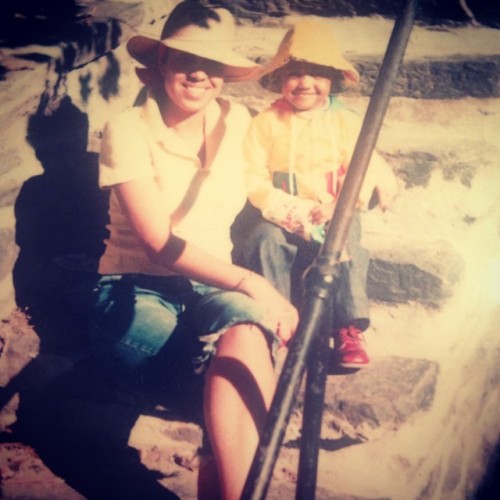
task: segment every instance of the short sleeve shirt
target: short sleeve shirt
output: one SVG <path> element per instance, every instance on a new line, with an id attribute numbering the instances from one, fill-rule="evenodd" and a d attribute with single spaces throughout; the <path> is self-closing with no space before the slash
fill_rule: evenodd
<path id="1" fill-rule="evenodd" d="M 157 103 L 152 97 L 148 98 L 143 106 L 130 109 L 119 115 L 107 124 L 104 130 L 100 155 L 99 182 L 101 188 L 111 188 L 118 184 L 141 178 L 153 178 L 164 195 L 168 211 L 164 216 L 171 218 L 173 233 L 224 260 L 230 261 L 232 246 L 230 235 L 230 227 L 246 200 L 242 146 L 244 136 L 249 125 L 250 115 L 245 107 L 219 99 L 209 104 L 206 115 L 205 128 L 207 159 L 204 165 L 175 132 L 164 124 Z M 110 222 L 108 227 L 110 234 L 99 267 L 100 274 L 139 273 L 153 275 L 169 275 L 174 274 L 169 268 L 150 258 L 146 247 L 134 231 L 122 210 L 115 194 L 112 189 L 109 210 Z"/>

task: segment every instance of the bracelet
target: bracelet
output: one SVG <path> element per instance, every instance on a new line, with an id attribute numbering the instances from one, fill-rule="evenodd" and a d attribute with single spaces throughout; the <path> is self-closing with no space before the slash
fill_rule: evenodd
<path id="1" fill-rule="evenodd" d="M 232 289 L 234 291 L 238 290 L 245 281 L 246 279 L 250 277 L 254 274 L 252 271 L 248 271 L 240 280 Z"/>

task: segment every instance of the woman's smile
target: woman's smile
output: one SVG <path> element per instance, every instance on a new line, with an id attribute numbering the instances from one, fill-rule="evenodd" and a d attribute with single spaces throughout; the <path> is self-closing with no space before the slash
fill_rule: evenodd
<path id="1" fill-rule="evenodd" d="M 205 59 L 173 50 L 170 50 L 163 70 L 164 78 L 164 87 L 166 92 L 170 99 L 170 104 L 179 111 L 189 114 L 195 113 L 201 111 L 214 99 L 219 96 L 223 86 L 224 81 L 220 64 L 214 63 Z"/>
<path id="2" fill-rule="evenodd" d="M 187 95 L 191 96 L 194 98 L 199 98 L 203 96 L 207 91 L 211 90 L 212 86 L 204 84 L 202 85 L 196 84 L 186 83 L 182 85 L 185 88 Z"/>

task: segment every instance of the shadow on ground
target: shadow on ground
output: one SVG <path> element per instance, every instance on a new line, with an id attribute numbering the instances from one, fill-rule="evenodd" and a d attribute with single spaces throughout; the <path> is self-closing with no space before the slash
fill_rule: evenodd
<path id="1" fill-rule="evenodd" d="M 157 482 L 163 475 L 149 470 L 140 463 L 138 452 L 127 446 L 130 432 L 140 414 L 158 415 L 162 418 L 200 422 L 201 400 L 200 378 L 194 379 L 191 374 L 176 372 L 172 376 L 168 391 L 148 395 L 111 381 L 92 358 L 88 330 L 90 300 L 97 277 L 97 265 L 106 232 L 108 194 L 97 189 L 98 155 L 86 152 L 88 117 L 76 108 L 68 97 L 64 97 L 56 111 L 46 114 L 46 104 L 43 97 L 38 112 L 29 118 L 27 137 L 44 169 L 42 174 L 28 179 L 21 190 L 15 206 L 16 222 L 16 242 L 21 249 L 13 273 L 17 304 L 26 314 L 40 341 L 40 354 L 32 361 L 0 391 L 0 407 L 4 407 L 16 392 L 20 394 L 20 405 L 16 413 L 17 421 L 3 438 L 32 447 L 50 470 L 85 497 L 93 499 L 179 498 Z"/>

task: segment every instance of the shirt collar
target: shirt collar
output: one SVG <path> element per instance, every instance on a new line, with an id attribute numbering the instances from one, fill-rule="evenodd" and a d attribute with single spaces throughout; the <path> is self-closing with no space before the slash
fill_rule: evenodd
<path id="1" fill-rule="evenodd" d="M 155 142 L 162 144 L 166 149 L 171 150 L 173 145 L 179 142 L 176 136 L 172 137 L 173 132 L 170 128 L 166 126 L 163 120 L 158 102 L 150 92 L 142 108 L 142 117 Z M 215 127 L 221 115 L 221 108 L 217 100 L 213 100 L 207 105 L 206 112 L 206 126 L 208 133 Z"/>

